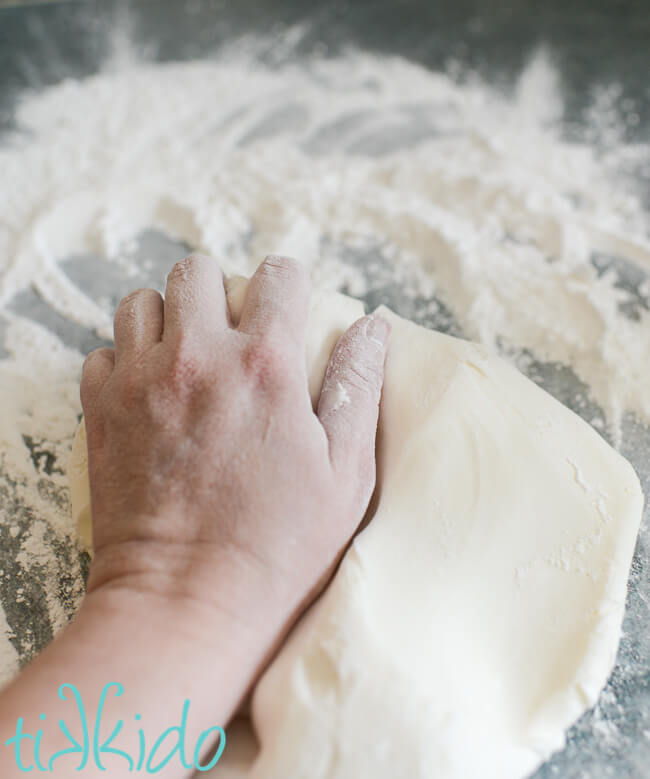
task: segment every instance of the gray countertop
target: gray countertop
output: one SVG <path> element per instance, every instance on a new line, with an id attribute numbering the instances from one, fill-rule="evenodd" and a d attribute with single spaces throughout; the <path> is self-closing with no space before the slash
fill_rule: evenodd
<path id="1" fill-rule="evenodd" d="M 506 86 L 513 82 L 530 52 L 542 42 L 550 48 L 562 74 L 566 98 L 565 132 L 579 134 L 584 130 L 583 114 L 592 85 L 603 82 L 621 83 L 620 101 L 633 100 L 641 121 L 627 130 L 631 138 L 650 143 L 650 3 L 556 0 L 540 4 L 523 0 L 483 2 L 466 0 L 443 4 L 410 1 L 354 3 L 334 2 L 321 6 L 285 0 L 228 3 L 217 0 L 144 0 L 127 4 L 134 40 L 158 61 L 204 57 L 235 33 L 306 20 L 313 22 L 302 43 L 305 52 L 323 42 L 332 53 L 349 44 L 402 55 L 433 68 L 439 68 L 451 57 Z M 626 620 L 617 664 L 602 702 L 571 729 L 567 747 L 538 771 L 537 779 L 583 777 L 650 778 L 650 538 L 646 530 L 639 539 L 631 575 Z M 25 90 L 96 72 L 106 55 L 110 27 L 127 7 L 126 2 L 56 2 L 25 4 L 0 9 L 0 135 L 13 126 L 15 100 Z M 7 491 L 0 490 L 0 591 L 0 596 L 22 660 L 26 660 L 52 639 L 53 627 L 48 619 L 44 588 L 51 585 L 53 573 L 29 579 L 16 561 L 18 543 L 5 528 L 1 517 L 10 515 L 26 525 L 34 520 Z M 142 234 L 138 251 L 145 257 L 157 256 L 159 265 L 136 279 L 102 276 L 102 258 L 66 258 L 66 273 L 90 295 L 109 294 L 115 301 L 131 287 L 158 282 L 157 270 L 167 267 L 189 249 L 156 232 Z M 458 332 L 451 313 L 442 307 L 432 316 L 425 300 L 402 297 L 399 289 L 376 283 L 366 298 L 371 306 L 384 302 L 406 317 L 454 334 Z M 61 318 L 29 290 L 11 305 L 54 330 L 67 343 L 86 352 L 103 342 L 94 334 Z M 54 576 L 65 612 L 73 613 L 88 565 L 87 555 L 62 544 L 56 551 L 58 562 Z M 578 399 L 584 389 L 569 368 L 532 362 L 527 365 L 541 385 L 583 416 L 589 414 Z M 650 495 L 650 429 L 631 418 L 625 419 L 623 452 L 638 470 L 646 493 Z M 615 258 L 600 259 L 615 268 L 621 285 L 633 289 L 640 283 L 639 273 Z M 48 457 L 33 440 L 25 442 L 39 468 Z M 611 724 L 619 735 L 614 743 L 603 736 Z M 18 586 L 24 591 L 19 603 L 15 594 Z M 650 181 L 645 183 L 650 210 Z M 650 523 L 646 507 L 645 528 Z"/>

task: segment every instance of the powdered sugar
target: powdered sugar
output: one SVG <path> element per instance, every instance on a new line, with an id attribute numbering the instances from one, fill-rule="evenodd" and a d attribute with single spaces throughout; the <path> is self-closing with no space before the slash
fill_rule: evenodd
<path id="1" fill-rule="evenodd" d="M 55 633 L 81 597 L 83 558 L 70 557 L 69 593 L 60 592 L 62 573 L 52 548 L 71 542 L 64 465 L 79 411 L 78 383 L 81 354 L 32 321 L 15 301 L 26 289 L 35 289 L 48 310 L 102 338 L 109 338 L 116 285 L 100 291 L 74 277 L 64 259 L 97 256 L 126 287 L 160 280 L 154 256 L 150 269 L 137 253 L 142 232 L 156 230 L 186 246 L 215 256 L 227 273 L 249 274 L 269 250 L 297 256 L 307 264 L 315 284 L 390 302 L 398 289 L 404 314 L 416 303 L 428 323 L 474 338 L 512 357 L 522 368 L 548 361 L 568 365 L 585 385 L 594 423 L 617 435 L 625 410 L 650 422 L 650 317 L 646 269 L 650 269 L 648 218 L 633 190 L 613 180 L 613 170 L 650 160 L 647 146 L 624 146 L 611 116 L 597 143 L 567 142 L 558 129 L 563 110 L 558 75 L 542 51 L 527 66 L 513 95 L 506 97 L 474 77 L 463 83 L 402 60 L 355 51 L 338 58 L 297 62 L 288 55 L 272 67 L 259 64 L 255 41 L 240 41 L 212 60 L 159 65 L 134 62 L 125 55 L 85 81 L 67 81 L 25 98 L 16 111 L 19 131 L 0 146 L 0 302 L 7 358 L 0 363 L 0 433 L 3 453 L 2 484 L 9 497 L 0 529 L 19 527 L 17 563 L 28 572 L 41 571 L 47 618 Z M 0 673 L 15 668 L 14 646 L 0 640 Z M 607 95 L 598 94 L 593 114 L 599 117 Z M 27 657 L 46 637 L 20 648 Z M 620 283 L 631 267 L 636 285 Z M 87 265 L 87 278 L 100 265 Z"/>

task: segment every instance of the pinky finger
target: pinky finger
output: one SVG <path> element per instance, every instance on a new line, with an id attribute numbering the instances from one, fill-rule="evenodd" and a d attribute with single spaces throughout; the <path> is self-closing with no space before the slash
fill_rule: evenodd
<path id="1" fill-rule="evenodd" d="M 83 366 L 80 390 L 81 400 L 84 414 L 89 446 L 91 448 L 99 430 L 100 418 L 99 399 L 102 389 L 113 372 L 115 361 L 114 349 L 104 347 L 91 352 L 87 357 Z"/>

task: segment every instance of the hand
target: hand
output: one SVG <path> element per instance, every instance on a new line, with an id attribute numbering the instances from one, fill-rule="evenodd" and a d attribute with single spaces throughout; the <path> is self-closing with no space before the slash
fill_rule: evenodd
<path id="1" fill-rule="evenodd" d="M 81 389 L 87 432 L 95 551 L 88 592 L 111 589 L 134 595 L 185 602 L 187 608 L 229 610 L 257 633 L 261 657 L 323 585 L 366 511 L 375 481 L 374 445 L 388 326 L 381 318 L 363 317 L 340 340 L 330 361 L 316 415 L 312 409 L 305 372 L 304 345 L 310 290 L 306 274 L 294 260 L 268 256 L 251 281 L 238 328 L 231 327 L 222 276 L 214 260 L 194 255 L 176 265 L 168 278 L 165 300 L 154 290 L 137 290 L 122 301 L 115 316 L 115 350 L 103 349 L 90 354 L 84 367 Z"/>
<path id="2" fill-rule="evenodd" d="M 137 726 L 157 735 L 177 720 L 183 701 L 191 702 L 186 744 L 200 744 L 204 730 L 226 724 L 261 667 L 299 613 L 322 587 L 363 516 L 375 483 L 374 443 L 388 326 L 381 318 L 363 317 L 340 338 L 328 367 L 316 415 L 311 407 L 304 364 L 304 336 L 309 303 L 309 284 L 303 271 L 290 259 L 268 257 L 250 283 L 238 328 L 230 325 L 222 277 L 215 262 L 195 255 L 178 264 L 169 276 L 165 300 L 152 290 L 140 290 L 123 300 L 115 318 L 115 348 L 96 351 L 85 362 L 81 391 L 86 422 L 95 550 L 87 596 L 74 622 L 0 694 L 0 735 L 4 744 L 21 721 L 31 733 L 49 722 L 40 745 L 41 757 L 69 750 L 70 742 L 53 724 L 71 717 L 70 704 L 55 695 L 61 683 L 75 684 L 90 712 L 99 711 L 102 689 L 109 682 L 121 682 L 125 693 L 107 703 L 104 720 L 126 723 L 118 746 L 132 757 L 141 753 Z M 8 778 L 22 775 L 10 749 L 0 750 L 0 773 Z M 124 756 L 104 755 L 112 778 L 132 775 Z M 57 760 L 53 776 L 70 776 L 80 758 L 73 753 Z M 191 770 L 175 759 L 158 774 L 166 779 L 185 779 Z M 89 779 L 107 775 L 94 761 L 83 769 Z M 34 743 L 27 741 L 22 752 L 27 763 L 34 761 Z"/>

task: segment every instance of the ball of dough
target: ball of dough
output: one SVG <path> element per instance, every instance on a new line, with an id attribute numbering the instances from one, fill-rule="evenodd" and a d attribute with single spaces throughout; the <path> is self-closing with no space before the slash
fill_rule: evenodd
<path id="1" fill-rule="evenodd" d="M 563 746 L 565 730 L 596 700 L 614 664 L 625 604 L 626 583 L 643 506 L 640 484 L 631 466 L 582 420 L 503 361 L 477 345 L 426 330 L 381 309 L 392 324 L 377 442 L 378 472 L 376 510 L 371 523 L 355 538 L 329 588 L 299 623 L 255 689 L 251 713 L 260 751 L 247 767 L 228 768 L 228 748 L 218 776 L 260 779 L 391 779 L 395 777 L 451 779 L 517 779 L 529 775 L 551 752 Z M 339 334 L 361 314 L 361 304 L 341 296 L 315 296 L 306 357 L 312 398 L 317 398 L 328 357 Z M 73 508 L 83 536 L 89 538 L 90 510 L 83 431 L 79 429 L 70 468 Z M 227 289 L 236 322 L 245 293 L 245 280 L 231 280 Z"/>

